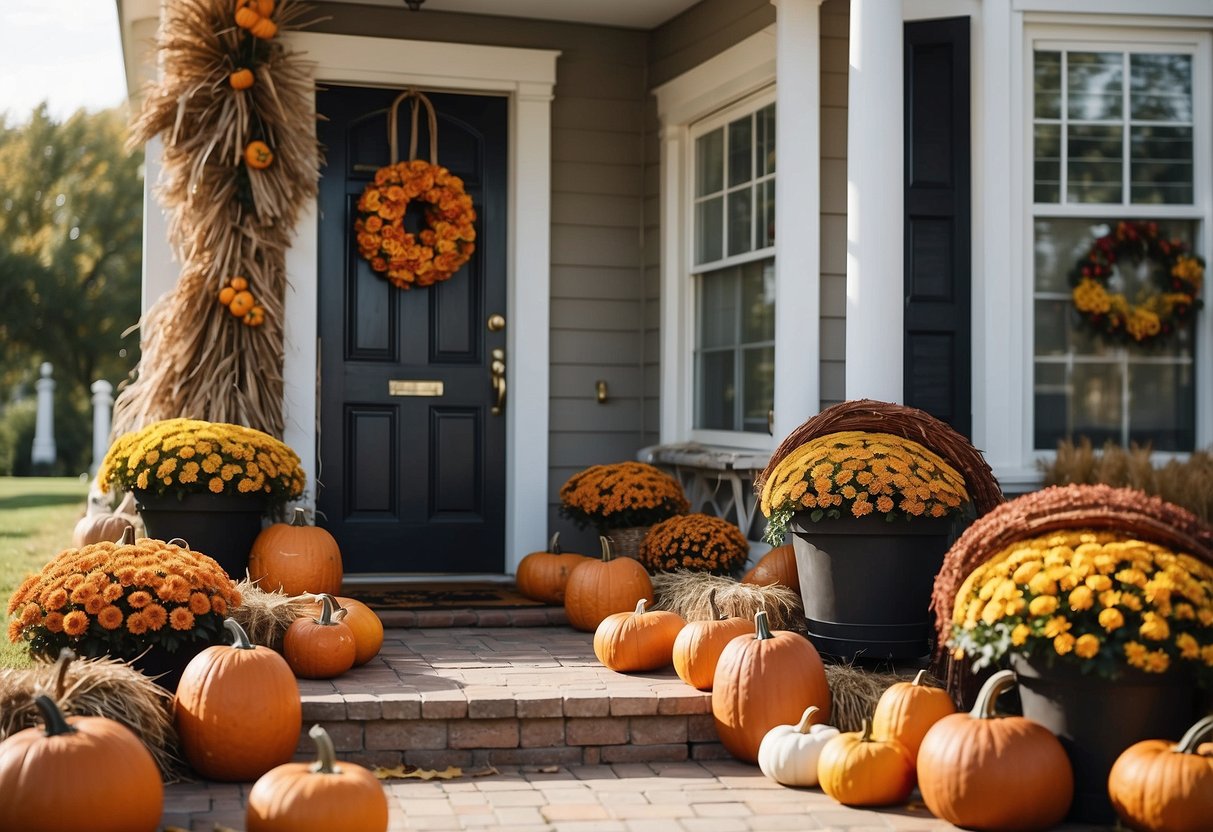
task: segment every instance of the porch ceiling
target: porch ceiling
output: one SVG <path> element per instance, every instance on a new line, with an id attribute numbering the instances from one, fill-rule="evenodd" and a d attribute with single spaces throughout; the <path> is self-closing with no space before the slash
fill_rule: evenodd
<path id="1" fill-rule="evenodd" d="M 694 5 L 700 0 L 457 0 L 456 0 L 425 0 L 420 12 L 437 11 L 553 20 L 641 29 L 654 28 Z M 332 0 L 337 3 L 387 6 L 405 8 L 404 0 Z"/>

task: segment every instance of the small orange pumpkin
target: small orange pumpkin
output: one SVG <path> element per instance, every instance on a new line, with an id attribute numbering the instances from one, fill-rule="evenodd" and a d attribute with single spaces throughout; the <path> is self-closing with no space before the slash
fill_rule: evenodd
<path id="1" fill-rule="evenodd" d="M 251 69 L 247 68 L 241 68 L 229 74 L 229 85 L 234 89 L 239 91 L 251 88 L 255 82 L 255 76 Z"/>
<path id="2" fill-rule="evenodd" d="M 367 663 L 378 654 L 384 639 L 384 627 L 381 620 L 375 612 L 363 602 L 349 597 L 338 597 L 330 595 L 329 597 L 334 609 L 334 618 L 346 624 L 354 635 L 356 650 L 354 666 L 360 666 Z M 322 610 L 318 601 L 313 613 L 318 616 Z"/>
<path id="3" fill-rule="evenodd" d="M 249 29 L 261 18 L 261 14 L 259 10 L 259 0 L 236 0 L 234 18 L 236 24 L 242 28 Z"/>
<path id="4" fill-rule="evenodd" d="M 708 597 L 711 620 L 688 622 L 675 639 L 672 659 L 676 673 L 682 681 L 702 691 L 711 691 L 716 666 L 724 649 L 733 638 L 753 632 L 753 624 L 745 618 L 722 616 L 716 603 L 716 590 L 712 589 Z"/>
<path id="5" fill-rule="evenodd" d="M 356 656 L 356 644 L 349 626 L 333 618 L 333 607 L 330 595 L 322 595 L 321 600 L 322 609 L 320 617 L 316 619 L 306 617 L 295 620 L 286 631 L 283 642 L 283 654 L 295 675 L 300 678 L 319 679 L 333 678 L 347 671 L 353 666 Z"/>
<path id="6" fill-rule="evenodd" d="M 799 595 L 801 591 L 793 544 L 786 544 L 772 549 L 750 570 L 742 578 L 743 583 L 765 586 L 776 584 L 788 587 Z"/>
<path id="7" fill-rule="evenodd" d="M 559 542 L 560 533 L 556 532 L 552 537 L 546 552 L 533 552 L 524 557 L 519 564 L 516 576 L 516 584 L 519 592 L 528 598 L 554 604 L 563 604 L 568 579 L 573 569 L 590 559 L 581 554 L 565 553 L 561 550 Z"/>
<path id="8" fill-rule="evenodd" d="M 333 742 L 324 729 L 315 724 L 307 733 L 317 746 L 317 763 L 287 763 L 266 773 L 253 786 L 248 795 L 246 826 L 248 832 L 330 832 L 337 829 L 346 832 L 384 832 L 388 829 L 389 809 L 383 787 L 372 773 L 364 767 L 348 762 L 337 763 Z"/>
<path id="9" fill-rule="evenodd" d="M 595 655 L 605 667 L 620 672 L 653 670 L 665 667 L 671 663 L 674 642 L 686 622 L 681 616 L 669 611 L 646 611 L 646 599 L 640 598 L 633 612 L 608 615 L 596 629 L 593 644 Z"/>
<path id="10" fill-rule="evenodd" d="M 103 717 L 87 716 L 65 717 L 50 697 L 42 693 L 33 698 L 45 727 L 32 727 L 14 733 L 0 744 L 0 830 L 70 829 L 103 832 L 153 832 L 159 827 L 163 806 L 163 787 L 157 766 L 143 742 L 125 725 Z"/>
<path id="11" fill-rule="evenodd" d="M 237 293 L 236 289 L 229 285 L 221 289 L 218 295 L 218 300 L 221 305 L 225 306 L 230 306 Z"/>
<path id="12" fill-rule="evenodd" d="M 922 684 L 927 670 L 920 670 L 913 681 L 895 683 L 884 691 L 877 703 L 872 720 L 872 733 L 880 739 L 900 741 L 910 753 L 915 761 L 922 739 L 930 728 L 942 718 L 956 712 L 952 699 L 944 689 Z"/>
<path id="13" fill-rule="evenodd" d="M 249 30 L 254 37 L 265 40 L 271 39 L 277 34 L 277 26 L 273 21 L 266 17 L 262 17 L 253 24 Z"/>
<path id="14" fill-rule="evenodd" d="M 247 145 L 243 156 L 248 167 L 258 170 L 262 170 L 267 168 L 272 164 L 274 157 L 273 152 L 264 141 L 254 140 Z"/>
<path id="15" fill-rule="evenodd" d="M 871 720 L 864 718 L 862 731 L 844 733 L 828 741 L 821 751 L 818 763 L 819 785 L 825 793 L 839 802 L 851 806 L 885 806 L 905 803 L 914 789 L 914 762 L 906 748 L 896 740 L 877 740 L 873 738 Z"/>
<path id="16" fill-rule="evenodd" d="M 305 509 L 296 506 L 290 523 L 274 523 L 260 532 L 254 542 L 249 557 L 249 577 L 267 592 L 280 591 L 290 595 L 310 593 L 335 595 L 341 591 L 343 575 L 342 553 L 334 537 L 327 530 L 307 523 Z"/>
<path id="17" fill-rule="evenodd" d="M 228 309 L 232 315 L 241 318 L 250 312 L 255 303 L 254 296 L 247 289 L 236 293 L 228 305 Z"/>
<path id="18" fill-rule="evenodd" d="M 1109 796 L 1117 813 L 1128 827 L 1139 832 L 1201 832 L 1213 825 L 1213 746 L 1199 741 L 1213 731 L 1213 714 L 1200 720 L 1188 730 L 1177 744 L 1157 739 L 1138 742 L 1126 749 L 1112 766 L 1108 781 Z"/>
<path id="19" fill-rule="evenodd" d="M 615 558 L 608 538 L 600 536 L 602 559 L 589 559 L 574 568 L 569 577 L 566 587 L 564 604 L 570 627 L 592 633 L 608 615 L 632 610 L 641 598 L 651 600 L 653 596 L 652 584 L 648 574 L 639 562 L 629 557 Z"/>
<path id="20" fill-rule="evenodd" d="M 238 292 L 249 288 L 249 284 L 246 278 L 242 276 L 233 276 L 229 282 L 229 285 Z"/>
<path id="21" fill-rule="evenodd" d="M 265 313 L 264 308 L 259 305 L 254 305 L 242 319 L 245 325 L 253 327 L 257 327 L 263 325 L 265 320 Z"/>

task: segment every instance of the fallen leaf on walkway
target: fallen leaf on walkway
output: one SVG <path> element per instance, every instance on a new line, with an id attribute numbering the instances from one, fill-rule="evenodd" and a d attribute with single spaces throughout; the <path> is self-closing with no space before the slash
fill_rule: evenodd
<path id="1" fill-rule="evenodd" d="M 390 768 L 378 767 L 374 768 L 374 775 L 380 780 L 410 778 L 424 780 L 440 779 L 445 780 L 461 777 L 463 773 L 459 767 L 451 766 L 442 771 L 424 769 L 405 764 Z"/>
<path id="2" fill-rule="evenodd" d="M 560 767 L 556 765 L 550 765 L 546 766 L 541 766 L 534 770 L 538 773 L 556 773 L 560 771 Z"/>
<path id="3" fill-rule="evenodd" d="M 500 774 L 499 770 L 492 766 L 489 766 L 485 768 L 467 772 L 468 775 L 472 777 L 480 777 Z"/>

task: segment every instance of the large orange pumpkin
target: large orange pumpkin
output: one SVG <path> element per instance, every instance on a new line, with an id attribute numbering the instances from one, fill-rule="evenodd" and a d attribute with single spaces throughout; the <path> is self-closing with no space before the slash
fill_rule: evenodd
<path id="1" fill-rule="evenodd" d="M 753 632 L 753 623 L 743 618 L 722 616 L 716 604 L 716 589 L 709 592 L 709 606 L 712 620 L 689 622 L 683 627 L 674 643 L 672 659 L 676 673 L 682 681 L 702 691 L 711 691 L 716 667 L 723 650 L 733 638 Z"/>
<path id="2" fill-rule="evenodd" d="M 956 712 L 952 699 L 944 689 L 923 684 L 926 670 L 920 670 L 913 681 L 895 683 L 884 691 L 877 703 L 872 721 L 872 734 L 880 739 L 899 741 L 910 753 L 911 759 L 916 760 L 922 739 L 930 728 L 942 718 Z"/>
<path id="3" fill-rule="evenodd" d="M 319 618 L 304 617 L 295 620 L 286 630 L 283 640 L 283 654 L 288 664 L 297 677 L 312 679 L 324 679 L 336 677 L 352 667 L 357 656 L 356 642 L 349 626 L 333 617 L 334 609 L 331 595 L 321 595 L 322 610 Z"/>
<path id="4" fill-rule="evenodd" d="M 355 640 L 355 657 L 354 666 L 362 666 L 379 654 L 384 638 L 384 626 L 378 615 L 364 603 L 354 598 L 328 595 L 333 608 L 334 619 L 343 622 L 350 628 Z M 322 611 L 322 606 L 318 601 L 308 613 L 318 617 Z"/>
<path id="5" fill-rule="evenodd" d="M 600 560 L 588 559 L 571 571 L 566 587 L 564 604 L 570 627 L 592 633 L 609 614 L 632 611 L 640 599 L 653 600 L 653 587 L 648 574 L 638 561 L 631 558 L 615 558 L 608 538 L 600 536 L 602 555 Z"/>
<path id="6" fill-rule="evenodd" d="M 389 810 L 383 787 L 372 773 L 364 767 L 347 762 L 337 763 L 333 742 L 325 730 L 318 725 L 310 728 L 309 735 L 317 746 L 318 758 L 316 763 L 288 763 L 271 770 L 260 778 L 249 792 L 245 827 L 251 832 L 386 832 L 389 821 Z"/>
<path id="7" fill-rule="evenodd" d="M 516 584 L 519 592 L 527 598 L 553 604 L 563 604 L 567 582 L 572 570 L 581 564 L 592 559 L 580 554 L 562 552 L 559 542 L 559 531 L 552 536 L 547 551 L 528 554 L 519 564 L 516 576 Z"/>
<path id="8" fill-rule="evenodd" d="M 766 733 L 776 725 L 796 723 L 808 706 L 817 705 L 816 722 L 829 723 L 831 699 L 823 664 L 816 649 L 804 636 L 788 631 L 770 631 L 765 612 L 760 611 L 755 618 L 755 634 L 735 637 L 722 651 L 713 679 L 712 710 L 717 731 L 723 745 L 734 757 L 756 764 L 759 746 Z"/>
<path id="9" fill-rule="evenodd" d="M 276 523 L 262 530 L 254 541 L 249 558 L 249 578 L 267 592 L 281 591 L 289 595 L 298 595 L 308 593 L 337 595 L 341 589 L 343 574 L 342 554 L 335 538 L 325 529 L 307 524 L 305 509 L 296 507 L 291 523 Z"/>
<path id="10" fill-rule="evenodd" d="M 796 560 L 792 544 L 786 544 L 773 549 L 760 559 L 756 565 L 743 576 L 742 582 L 762 586 L 777 584 L 785 586 L 793 590 L 799 595 L 801 591 Z"/>
<path id="11" fill-rule="evenodd" d="M 273 650 L 251 644 L 243 629 L 231 618 L 223 623 L 232 638 L 232 644 L 210 646 L 193 658 L 183 672 L 174 701 L 175 722 L 185 758 L 199 774 L 211 780 L 250 781 L 292 758 L 301 730 L 301 703 L 297 681 L 285 659 Z"/>
<path id="12" fill-rule="evenodd" d="M 818 775 L 819 785 L 825 793 L 841 803 L 852 806 L 882 806 L 906 803 L 914 787 L 914 761 L 907 749 L 898 740 L 878 740 L 873 738 L 871 721 L 864 718 L 862 731 L 844 733 L 828 741 L 822 750 L 818 762 Z"/>
<path id="13" fill-rule="evenodd" d="M 1140 832 L 1205 832 L 1213 827 L 1213 745 L 1201 742 L 1202 738 L 1213 733 L 1213 714 L 1200 720 L 1188 730 L 1178 744 L 1156 739 L 1138 742 L 1126 749 L 1115 762 L 1109 774 L 1108 789 L 1113 807 L 1127 827 Z"/>
<path id="14" fill-rule="evenodd" d="M 163 806 L 163 788 L 156 763 L 140 739 L 124 725 L 103 717 L 65 717 L 51 698 L 41 693 L 33 699 L 44 721 L 44 728 L 32 727 L 13 734 L 0 744 L 0 830 L 88 830 L 98 832 L 153 832 L 159 827 Z"/>
<path id="15" fill-rule="evenodd" d="M 637 602 L 634 612 L 609 614 L 596 629 L 593 644 L 595 655 L 604 666 L 618 672 L 654 670 L 670 665 L 675 640 L 686 623 L 682 617 L 670 611 L 646 611 L 646 599 L 642 598 Z"/>
<path id="16" fill-rule="evenodd" d="M 924 802 L 933 814 L 960 827 L 993 832 L 1030 832 L 1049 829 L 1064 819 L 1073 798 L 1074 783 L 1071 765 L 1057 737 L 1041 725 L 1019 716 L 996 718 L 994 706 L 997 696 L 1016 682 L 1014 673 L 1006 669 L 991 676 L 981 688 L 972 711 L 944 717 L 928 730 L 920 745 L 917 762 L 918 781 Z"/>

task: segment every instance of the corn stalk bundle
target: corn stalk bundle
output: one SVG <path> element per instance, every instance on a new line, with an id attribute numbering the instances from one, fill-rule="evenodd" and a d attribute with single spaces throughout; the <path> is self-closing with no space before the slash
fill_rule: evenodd
<path id="1" fill-rule="evenodd" d="M 158 195 L 167 212 L 169 238 L 182 267 L 179 281 L 142 317 L 142 359 L 114 405 L 114 432 L 119 435 L 163 418 L 186 417 L 246 425 L 280 438 L 285 424 L 282 410 L 284 345 L 285 253 L 303 205 L 315 194 L 321 156 L 313 129 L 315 88 L 310 65 L 277 38 L 261 40 L 235 24 L 233 0 L 177 0 L 164 4 L 157 44 L 162 77 L 146 91 L 144 104 L 132 127 L 131 144 L 138 145 L 160 136 L 164 146 Z M 263 326 L 246 326 L 216 299 L 221 289 L 233 276 L 244 276 L 266 316 Z M 280 0 L 272 16 L 280 31 L 300 27 L 301 6 L 291 0 Z M 273 162 L 263 170 L 244 163 L 244 149 L 253 140 L 263 141 L 273 150 Z M 254 71 L 255 83 L 245 91 L 231 88 L 229 74 L 246 65 Z"/>
<path id="2" fill-rule="evenodd" d="M 988 512 L 1005 500 L 989 464 L 968 439 L 946 423 L 921 410 L 897 404 L 864 399 L 841 402 L 825 409 L 792 431 L 781 443 L 772 455 L 767 466 L 754 481 L 755 492 L 761 494 L 764 483 L 784 458 L 809 440 L 842 431 L 860 431 L 886 433 L 916 442 L 940 456 L 962 476 L 979 516 Z"/>
<path id="3" fill-rule="evenodd" d="M 715 603 L 722 615 L 752 620 L 758 611 L 766 610 L 770 628 L 804 632 L 806 628 L 799 595 L 793 589 L 777 584 L 762 586 L 738 582 L 730 578 L 692 570 L 676 570 L 669 572 L 657 572 L 651 577 L 656 602 L 653 608 L 673 611 L 688 621 L 712 620 L 710 595 L 715 591 Z"/>
<path id="4" fill-rule="evenodd" d="M 936 667 L 954 696 L 966 699 L 962 694 L 973 687 L 973 681 L 961 663 L 944 654 L 950 632 L 956 595 L 964 581 L 972 571 L 1011 544 L 1060 530 L 1086 529 L 1118 531 L 1213 563 L 1213 529 L 1186 509 L 1140 491 L 1103 485 L 1075 485 L 1051 487 L 1024 495 L 1003 504 L 970 525 L 948 551 L 935 580 L 931 604 L 937 630 Z"/>
<path id="5" fill-rule="evenodd" d="M 288 595 L 280 591 L 269 592 L 262 589 L 254 582 L 246 579 L 237 582 L 236 587 L 241 596 L 241 604 L 229 610 L 229 616 L 242 626 L 252 643 L 280 651 L 285 632 L 294 621 L 315 609 L 317 602 L 316 597 L 311 595 Z"/>

